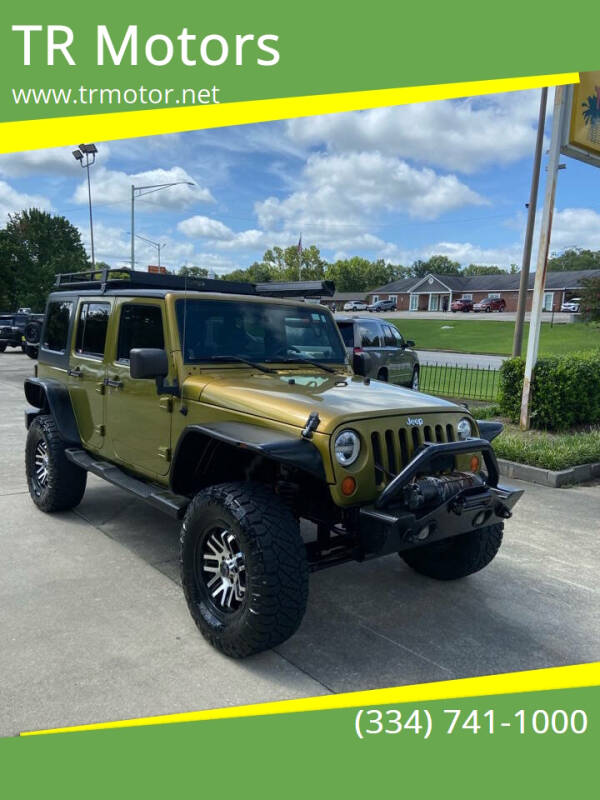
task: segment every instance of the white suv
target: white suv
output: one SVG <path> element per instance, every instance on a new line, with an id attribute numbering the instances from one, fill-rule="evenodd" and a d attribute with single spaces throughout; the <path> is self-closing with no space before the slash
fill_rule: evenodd
<path id="1" fill-rule="evenodd" d="M 363 301 L 354 300 L 348 302 L 344 304 L 343 311 L 361 311 L 366 310 L 367 304 Z"/>

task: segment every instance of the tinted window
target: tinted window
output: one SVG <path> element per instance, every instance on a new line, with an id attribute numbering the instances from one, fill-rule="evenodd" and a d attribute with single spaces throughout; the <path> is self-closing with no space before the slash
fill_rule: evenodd
<path id="1" fill-rule="evenodd" d="M 291 306 L 282 304 L 234 301 L 177 300 L 177 314 L 185 361 L 191 363 L 209 360 L 214 356 L 239 356 L 258 361 L 294 361 L 294 354 L 319 361 L 344 362 L 346 355 L 335 324 L 329 312 L 316 310 L 314 306 L 306 305 Z"/>
<path id="2" fill-rule="evenodd" d="M 381 347 L 378 324 L 374 322 L 361 322 L 359 325 L 359 330 L 362 347 Z"/>
<path id="3" fill-rule="evenodd" d="M 121 312 L 118 343 L 117 360 L 128 361 L 131 348 L 151 348 L 164 349 L 164 340 L 161 310 L 159 306 L 136 305 L 124 305 Z"/>
<path id="4" fill-rule="evenodd" d="M 71 301 L 58 301 L 49 303 L 44 331 L 43 348 L 49 350 L 57 352 L 62 352 L 66 351 L 70 317 L 73 304 Z"/>
<path id="5" fill-rule="evenodd" d="M 396 340 L 390 327 L 391 326 L 383 325 L 384 342 L 386 347 L 392 347 L 396 346 Z"/>
<path id="6" fill-rule="evenodd" d="M 338 325 L 340 331 L 346 347 L 354 347 L 354 324 L 351 322 L 339 322 Z"/>
<path id="7" fill-rule="evenodd" d="M 108 303 L 85 303 L 81 305 L 77 329 L 75 349 L 75 353 L 102 357 L 104 353 L 110 307 Z"/>
<path id="8" fill-rule="evenodd" d="M 399 331 L 394 327 L 390 327 L 393 335 L 396 342 L 396 346 L 402 346 L 404 342 L 403 338 Z"/>

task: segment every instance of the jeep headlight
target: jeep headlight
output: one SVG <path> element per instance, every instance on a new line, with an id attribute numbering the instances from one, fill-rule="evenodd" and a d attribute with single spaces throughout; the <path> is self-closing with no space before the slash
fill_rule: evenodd
<path id="1" fill-rule="evenodd" d="M 345 467 L 350 465 L 356 461 L 360 452 L 360 439 L 357 433 L 352 430 L 347 429 L 338 434 L 335 440 L 334 446 L 335 456 L 339 464 Z"/>
<path id="2" fill-rule="evenodd" d="M 457 429 L 458 437 L 460 440 L 464 440 L 468 438 L 472 435 L 472 426 L 470 420 L 467 418 L 463 418 L 458 422 Z"/>

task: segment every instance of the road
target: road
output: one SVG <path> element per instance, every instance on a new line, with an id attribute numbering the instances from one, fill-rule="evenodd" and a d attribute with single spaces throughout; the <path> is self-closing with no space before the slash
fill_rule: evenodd
<path id="1" fill-rule="evenodd" d="M 210 648 L 198 633 L 188 613 L 178 581 L 178 524 L 99 480 L 90 479 L 83 503 L 73 512 L 44 516 L 30 502 L 23 475 L 24 442 L 22 380 L 31 370 L 33 362 L 11 350 L 0 357 L 0 676 L 0 736 L 41 728 L 463 677 L 592 661 L 600 659 L 600 550 L 597 545 L 600 486 L 555 490 L 520 483 L 526 491 L 506 529 L 504 545 L 495 561 L 483 572 L 457 583 L 439 583 L 415 574 L 396 556 L 319 572 L 311 577 L 308 611 L 298 634 L 278 648 L 243 661 L 231 661 Z"/>
<path id="2" fill-rule="evenodd" d="M 430 365 L 436 365 L 434 364 L 498 370 L 507 357 L 502 356 L 485 355 L 440 351 L 430 351 L 417 349 L 417 353 L 421 364 Z"/>

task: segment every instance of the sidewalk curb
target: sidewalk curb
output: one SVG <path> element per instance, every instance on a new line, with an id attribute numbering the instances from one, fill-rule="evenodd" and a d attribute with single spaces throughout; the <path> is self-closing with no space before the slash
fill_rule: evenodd
<path id="1" fill-rule="evenodd" d="M 501 474 L 507 477 L 530 482 L 553 488 L 559 488 L 563 486 L 583 483 L 600 477 L 600 462 L 578 465 L 564 470 L 556 471 L 518 463 L 498 458 L 498 463 Z"/>

